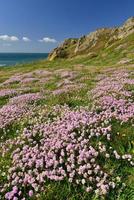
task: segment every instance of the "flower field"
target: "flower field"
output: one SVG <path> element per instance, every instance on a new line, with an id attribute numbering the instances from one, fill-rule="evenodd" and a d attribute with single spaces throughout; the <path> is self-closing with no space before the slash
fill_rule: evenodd
<path id="1" fill-rule="evenodd" d="M 84 200 L 88 199 L 95 200 L 103 199 L 114 200 L 130 200 L 134 199 L 134 180 L 133 176 L 134 158 L 133 160 L 134 147 L 134 65 L 127 67 L 113 67 L 97 68 L 93 69 L 89 67 L 84 69 L 80 67 L 68 68 L 57 68 L 53 69 L 49 68 L 33 69 L 28 72 L 21 72 L 11 73 L 7 78 L 6 71 L 2 71 L 4 79 L 0 80 L 0 199 L 16 200 L 39 199 L 69 200 L 80 199 Z"/>

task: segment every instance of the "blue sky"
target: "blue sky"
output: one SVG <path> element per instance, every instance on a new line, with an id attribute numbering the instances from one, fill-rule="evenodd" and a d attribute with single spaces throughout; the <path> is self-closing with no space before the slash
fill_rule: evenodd
<path id="1" fill-rule="evenodd" d="M 134 15 L 134 0 L 0 0 L 0 52 L 48 52 L 55 47 L 60 43 L 66 38 L 73 37 L 77 37 L 95 30 L 96 28 L 103 27 L 109 27 L 121 25 L 126 19 Z"/>

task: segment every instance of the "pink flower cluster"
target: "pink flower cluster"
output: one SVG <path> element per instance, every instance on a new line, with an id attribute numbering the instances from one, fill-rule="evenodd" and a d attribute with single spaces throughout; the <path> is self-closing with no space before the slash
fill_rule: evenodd
<path id="1" fill-rule="evenodd" d="M 22 79 L 20 83 L 24 84 L 33 83 L 31 82 L 36 82 L 40 79 L 37 78 L 34 78 L 30 77 L 31 78 L 26 78 Z"/>
<path id="2" fill-rule="evenodd" d="M 16 95 L 17 93 L 15 89 L 3 89 L 1 90 L 0 91 L 0 97 L 4 97 Z"/>
<path id="3" fill-rule="evenodd" d="M 115 119 L 121 122 L 125 122 L 134 118 L 134 108 L 133 95 L 131 91 L 127 91 L 126 84 L 133 83 L 132 79 L 129 79 L 129 72 L 121 70 L 110 75 L 110 76 L 100 80 L 95 89 L 91 91 L 95 104 L 95 108 L 92 112 L 85 108 L 77 108 L 72 110 L 67 106 L 59 107 L 54 107 L 52 111 L 45 118 L 42 110 L 42 111 L 37 119 L 28 121 L 29 127 L 25 127 L 21 136 L 21 138 L 16 138 L 12 144 L 17 146 L 12 155 L 12 164 L 7 174 L 8 182 L 4 184 L 0 191 L 6 199 L 16 200 L 19 199 L 24 200 L 39 194 L 44 191 L 48 181 L 61 181 L 66 179 L 71 184 L 77 185 L 82 188 L 87 192 L 99 195 L 105 195 L 112 189 L 116 188 L 116 176 L 112 170 L 105 168 L 105 164 L 109 161 L 116 160 L 116 162 L 122 162 L 127 163 L 127 165 L 133 166 L 134 164 L 132 156 L 128 154 L 121 155 L 117 150 L 112 147 L 112 125 L 111 120 Z M 26 103 L 40 99 L 40 94 L 27 94 L 12 98 L 10 101 L 11 106 L 17 106 L 24 105 Z M 5 154 L 6 152 L 3 143 L 2 148 Z M 100 161 L 103 157 L 103 166 Z M 98 108 L 100 109 L 98 113 Z"/>
<path id="4" fill-rule="evenodd" d="M 118 71 L 114 72 L 108 76 L 109 75 L 105 76 L 103 74 L 103 79 L 100 79 L 99 83 L 98 81 L 96 88 L 91 91 L 91 95 L 92 93 L 94 99 L 99 98 L 97 97 L 105 96 L 103 95 L 108 94 L 112 96 L 116 96 L 123 97 L 121 96 L 122 92 L 127 92 L 129 91 L 126 91 L 125 86 L 127 84 L 134 84 L 134 79 L 129 78 L 129 72 L 125 70 L 116 70 Z M 131 91 L 130 94 L 132 94 Z M 100 78 L 100 75 L 99 76 Z"/>
<path id="5" fill-rule="evenodd" d="M 14 121 L 21 118 L 24 113 L 27 113 L 27 108 L 23 106 L 19 105 L 12 105 L 8 104 L 10 105 L 6 105 L 1 108 L 0 109 L 0 129 L 2 129 L 9 125 Z"/>
<path id="6" fill-rule="evenodd" d="M 12 76 L 4 82 L 1 84 L 5 85 L 9 85 L 17 82 L 20 82 L 22 78 L 20 74 L 19 76 L 18 74 L 14 76 Z"/>
<path id="7" fill-rule="evenodd" d="M 27 198 L 39 193 L 45 189 L 45 184 L 49 180 L 56 181 L 60 181 L 67 179 L 70 183 L 78 185 L 82 187 L 88 192 L 95 193 L 99 195 L 103 195 L 107 194 L 110 188 L 114 188 L 116 185 L 116 181 L 114 182 L 112 177 L 103 166 L 99 164 L 98 160 L 100 156 L 107 160 L 113 157 L 118 160 L 118 153 L 113 149 L 106 147 L 104 143 L 98 142 L 98 138 L 103 136 L 106 140 L 110 141 L 111 126 L 106 119 L 106 115 L 87 111 L 81 108 L 80 110 L 71 110 L 67 107 L 61 109 L 61 117 L 58 116 L 52 120 L 49 120 L 43 123 L 34 124 L 32 128 L 24 128 L 23 135 L 20 147 L 15 150 L 12 154 L 12 166 L 9 170 L 8 178 L 9 182 L 3 186 L 2 191 L 3 193 L 7 187 L 11 188 L 11 191 L 5 194 L 6 199 L 11 199 L 16 198 L 20 199 Z M 132 162 L 132 157 L 126 154 L 119 158 Z M 92 139 L 96 140 L 95 146 L 92 142 Z M 14 187 L 17 187 L 17 191 L 14 193 Z M 58 112 L 60 112 L 58 107 Z"/>
<path id="8" fill-rule="evenodd" d="M 17 74 L 12 76 L 3 83 L 2 85 L 9 85 L 15 83 L 21 83 L 19 82 L 24 83 L 30 83 L 34 81 L 38 81 L 39 79 L 37 78 L 41 77 L 45 77 L 52 74 L 50 71 L 44 70 L 37 70 L 35 71 L 22 74 Z"/>
<path id="9" fill-rule="evenodd" d="M 111 74 L 110 77 L 107 77 L 100 81 L 98 83 L 95 89 L 94 89 L 89 93 L 92 97 L 94 101 L 94 104 L 97 104 L 97 107 L 99 107 L 103 110 L 111 111 L 111 115 L 117 119 L 119 119 L 123 122 L 125 122 L 129 120 L 129 119 L 133 119 L 134 115 L 134 110 L 133 93 L 132 91 L 128 91 L 126 86 L 129 84 L 131 85 L 134 83 L 134 79 L 130 79 L 129 77 L 129 73 L 125 70 L 119 70 L 121 71 L 117 71 Z"/>
<path id="10" fill-rule="evenodd" d="M 24 145 L 20 148 L 16 149 L 13 153 L 13 157 L 12 166 L 9 171 L 10 176 L 9 177 L 10 184 L 13 189 L 4 196 L 8 199 L 11 199 L 15 197 L 19 198 L 19 197 L 23 198 L 23 191 L 24 187 L 29 189 L 26 195 L 33 194 L 31 191 L 38 192 L 44 189 L 44 184 L 48 179 L 58 181 L 68 178 L 69 182 L 74 182 L 77 184 L 83 185 L 87 191 L 90 186 L 90 190 L 95 189 L 95 185 L 98 184 L 98 191 L 101 193 L 106 193 L 110 186 L 108 180 L 108 174 L 106 174 L 96 162 L 97 157 L 100 153 L 90 145 L 90 135 L 84 130 L 84 126 L 87 125 L 92 127 L 93 124 L 96 124 L 99 119 L 99 116 L 92 115 L 92 113 L 87 113 L 84 111 L 79 112 L 77 111 L 67 111 L 62 120 L 58 119 L 52 123 L 48 123 L 40 125 L 34 126 L 32 130 L 29 130 L 25 128 L 23 133 L 24 137 Z M 17 191 L 14 193 L 14 186 L 19 186 Z M 106 134 L 110 127 L 105 127 L 105 134 Z M 83 125 L 83 130 L 79 129 Z M 102 130 L 100 130 L 100 134 L 103 134 Z M 73 130 L 77 129 L 78 133 Z"/>
<path id="11" fill-rule="evenodd" d="M 13 97 L 10 99 L 8 104 L 3 106 L 4 107 L 0 108 L 0 129 L 2 129 L 9 125 L 14 121 L 17 119 L 20 119 L 23 115 L 27 113 L 28 115 L 28 111 L 32 108 L 27 105 L 30 103 L 32 103 L 39 100 L 43 98 L 43 96 L 38 93 L 27 93 L 29 94 L 24 94 L 19 96 Z"/>
<path id="12" fill-rule="evenodd" d="M 43 98 L 43 96 L 39 93 L 26 93 L 28 94 L 24 94 L 11 98 L 9 101 L 10 104 L 25 104 L 39 100 Z"/>

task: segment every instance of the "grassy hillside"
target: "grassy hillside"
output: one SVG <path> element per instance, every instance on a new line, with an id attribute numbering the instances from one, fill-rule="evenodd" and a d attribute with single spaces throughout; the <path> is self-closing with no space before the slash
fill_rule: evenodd
<path id="1" fill-rule="evenodd" d="M 75 58 L 83 56 L 88 58 L 88 63 L 99 64 L 100 64 L 100 61 L 106 64 L 110 63 L 115 64 L 119 62 L 120 63 L 125 64 L 123 63 L 133 62 L 133 57 L 134 57 L 133 53 L 134 43 L 134 17 L 130 17 L 122 26 L 118 27 L 108 28 L 102 28 L 98 29 L 95 31 L 83 36 L 79 38 L 71 38 L 67 39 L 50 53 L 48 59 L 51 60 L 55 60 L 59 58 Z"/>
<path id="2" fill-rule="evenodd" d="M 89 199 L 94 200 L 104 199 L 113 200 L 130 200 L 134 199 L 134 173 L 133 169 L 134 139 L 134 77 L 133 51 L 133 34 L 125 39 L 125 53 L 122 46 L 123 40 L 119 41 L 110 47 L 102 50 L 100 55 L 91 59 L 87 56 L 78 56 L 73 59 L 58 59 L 54 61 L 42 61 L 35 63 L 20 66 L 0 68 L 0 195 L 2 199 L 24 199 L 67 200 L 85 200 Z M 133 59 L 127 64 L 117 63 L 124 58 Z"/>

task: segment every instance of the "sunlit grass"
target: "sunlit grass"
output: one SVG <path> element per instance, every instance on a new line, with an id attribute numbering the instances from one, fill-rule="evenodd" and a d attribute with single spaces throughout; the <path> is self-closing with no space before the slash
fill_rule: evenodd
<path id="1" fill-rule="evenodd" d="M 55 71 L 57 69 L 67 69 L 76 70 L 79 72 L 79 76 L 74 80 L 78 83 L 84 83 L 87 85 L 85 87 L 79 90 L 70 91 L 59 95 L 45 94 L 45 90 L 54 91 L 57 87 L 57 82 L 62 81 L 62 78 L 56 77 L 48 83 L 41 85 L 37 83 L 31 83 L 27 85 L 31 89 L 24 93 L 30 92 L 34 93 L 38 92 L 44 88 L 44 99 L 37 102 L 37 105 L 44 106 L 52 107 L 57 104 L 62 105 L 66 104 L 72 108 L 83 106 L 88 106 L 90 107 L 93 102 L 90 102 L 88 94 L 88 91 L 95 87 L 97 82 L 96 78 L 98 74 L 103 74 L 108 67 L 103 65 L 111 63 L 114 64 L 113 58 L 117 57 L 114 53 L 108 57 L 108 61 L 103 60 L 98 57 L 92 62 L 86 57 L 79 57 L 75 60 L 59 60 L 50 62 L 46 61 L 41 61 L 36 63 L 19 66 L 11 67 L 0 68 L 0 82 L 3 82 L 13 75 L 19 73 L 25 73 L 33 71 L 39 69 L 47 69 L 51 71 Z M 58 182 L 47 181 L 45 191 L 41 195 L 40 200 L 80 200 L 89 200 L 87 199 L 96 200 L 102 199 L 115 200 L 134 200 L 134 180 L 133 176 L 134 172 L 128 165 L 124 167 L 124 163 L 120 164 L 115 160 L 110 161 L 112 162 L 107 162 L 104 168 L 106 169 L 110 169 L 112 174 L 114 172 L 115 175 L 123 177 L 124 184 L 127 186 L 123 188 L 119 186 L 116 190 L 110 191 L 109 195 L 101 198 L 91 194 L 86 193 L 83 189 L 77 186 L 73 186 L 65 180 L 57 183 Z M 112 142 L 110 145 L 121 153 L 134 153 L 134 127 L 128 123 L 122 125 L 115 121 L 112 121 Z M 12 124 L 8 129 L 7 133 L 1 132 L 0 136 L 4 135 L 2 142 L 6 140 L 15 138 L 20 134 L 27 123 L 27 118 L 21 119 L 21 123 Z M 0 174 L 1 183 L 6 181 L 4 174 L 7 172 L 8 168 L 11 164 L 11 152 L 4 156 L 4 158 L 0 158 Z M 22 86 L 19 82 L 5 86 L 1 86 L 1 88 L 19 88 Z M 8 103 L 9 98 L 0 98 L 0 107 Z M 127 88 L 132 91 L 134 87 L 129 85 Z M 84 66 L 77 66 L 80 62 Z M 119 55 L 118 58 L 122 58 L 122 55 Z M 98 162 L 103 163 L 103 159 Z M 130 66 L 130 69 L 133 69 L 133 66 Z M 86 78 L 88 75 L 88 79 Z"/>

